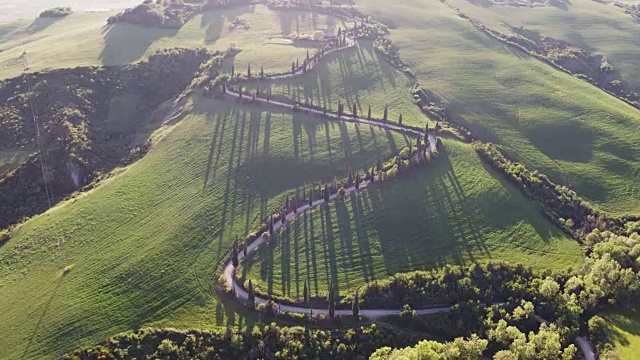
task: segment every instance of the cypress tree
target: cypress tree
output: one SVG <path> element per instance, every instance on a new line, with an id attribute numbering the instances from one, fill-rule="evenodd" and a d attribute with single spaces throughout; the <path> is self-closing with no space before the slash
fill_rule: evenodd
<path id="1" fill-rule="evenodd" d="M 273 216 L 274 215 L 270 216 L 269 225 L 269 231 L 270 235 L 273 235 L 274 231 Z"/>
<path id="2" fill-rule="evenodd" d="M 309 194 L 309 207 L 312 207 L 313 205 L 313 191 L 314 190 L 310 189 Z"/>
<path id="3" fill-rule="evenodd" d="M 344 33 L 343 36 L 343 41 L 342 39 L 343 46 L 346 46 L 347 45 L 346 40 L 346 33 Z"/>
<path id="4" fill-rule="evenodd" d="M 295 74 L 296 70 L 295 72 L 295 62 L 292 62 L 291 71 L 292 74 Z"/>
<path id="5" fill-rule="evenodd" d="M 251 78 L 251 66 L 252 65 L 248 64 L 247 74 L 247 78 Z"/>
<path id="6" fill-rule="evenodd" d="M 231 69 L 231 77 L 234 77 L 235 75 L 235 68 L 234 64 L 232 64 Z"/>
<path id="7" fill-rule="evenodd" d="M 403 121 L 402 115 L 401 113 L 399 116 L 399 124 L 402 125 L 402 119 Z"/>
<path id="8" fill-rule="evenodd" d="M 310 58 L 309 51 L 307 48 L 306 58 L 306 62 L 308 65 Z"/>
<path id="9" fill-rule="evenodd" d="M 352 112 L 354 118 L 358 117 L 357 116 L 357 106 L 355 102 L 354 101 Z"/>
<path id="10" fill-rule="evenodd" d="M 355 179 L 355 189 L 358 190 L 360 185 L 360 180 L 359 175 L 357 172 Z"/>
<path id="11" fill-rule="evenodd" d="M 295 203 L 293 205 L 293 210 L 294 214 L 297 214 L 297 210 L 299 201 L 298 194 L 296 193 Z"/>
<path id="12" fill-rule="evenodd" d="M 264 78 L 264 69 L 262 65 L 261 68 L 260 77 Z"/>
<path id="13" fill-rule="evenodd" d="M 238 94 L 239 92 L 239 98 L 242 98 L 243 92 L 242 87 L 240 87 L 239 90 Z"/>
<path id="14" fill-rule="evenodd" d="M 288 212 L 290 208 L 290 202 L 289 195 L 287 194 L 285 202 L 285 212 Z"/>
<path id="15" fill-rule="evenodd" d="M 372 115 L 371 111 L 371 107 L 369 104 L 368 111 L 368 117 L 367 115 L 368 120 L 371 120 L 371 115 Z"/>
<path id="16" fill-rule="evenodd" d="M 385 105 L 384 113 L 383 116 L 383 120 L 386 121 L 388 120 L 388 105 Z"/>
<path id="17" fill-rule="evenodd" d="M 244 241 L 243 252 L 243 253 L 246 258 L 248 251 L 248 245 L 246 237 Z"/>
<path id="18" fill-rule="evenodd" d="M 376 181 L 375 180 L 374 167 L 371 168 L 370 180 L 372 184 Z"/>
<path id="19" fill-rule="evenodd" d="M 338 29 L 338 36 L 336 37 L 340 38 L 342 33 L 342 30 L 340 26 Z"/>
<path id="20" fill-rule="evenodd" d="M 329 203 L 330 199 L 329 190 L 327 185 L 325 185 L 324 192 L 324 199 L 325 203 Z"/>
<path id="21" fill-rule="evenodd" d="M 232 264 L 234 268 L 237 268 L 239 266 L 239 262 L 236 243 L 234 243 L 233 249 Z"/>
<path id="22" fill-rule="evenodd" d="M 253 288 L 252 282 L 251 278 L 248 283 L 248 295 L 247 304 L 250 309 L 254 309 L 255 307 L 255 292 Z"/>
<path id="23" fill-rule="evenodd" d="M 307 280 L 305 280 L 304 285 L 303 291 L 303 295 L 304 303 L 308 305 L 309 303 L 309 296 L 307 284 Z"/>
<path id="24" fill-rule="evenodd" d="M 225 94 L 227 92 L 226 81 L 223 81 L 222 84 L 222 93 Z"/>
<path id="25" fill-rule="evenodd" d="M 328 300 L 329 304 L 329 316 L 332 318 L 334 318 L 335 314 L 335 302 L 334 289 L 334 285 L 332 281 L 330 285 Z"/>
<path id="26" fill-rule="evenodd" d="M 338 117 L 339 119 L 342 115 L 342 105 L 340 99 L 339 101 L 338 108 L 337 112 L 338 110 Z"/>
<path id="27" fill-rule="evenodd" d="M 355 320 L 358 321 L 359 319 L 359 310 L 360 312 L 359 303 L 359 297 L 358 292 L 356 289 L 354 296 L 354 298 L 352 308 L 352 313 Z"/>
<path id="28" fill-rule="evenodd" d="M 296 62 L 296 69 L 299 68 L 299 60 L 297 57 Z"/>
<path id="29" fill-rule="evenodd" d="M 351 186 L 353 183 L 353 174 L 351 170 L 352 169 L 349 169 L 348 180 L 348 186 Z"/>

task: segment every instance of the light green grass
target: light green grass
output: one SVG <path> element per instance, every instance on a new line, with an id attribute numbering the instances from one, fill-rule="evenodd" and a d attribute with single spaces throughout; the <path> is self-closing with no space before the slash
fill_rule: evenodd
<path id="1" fill-rule="evenodd" d="M 196 16 L 178 30 L 144 27 L 127 24 L 117 24 L 107 27 L 106 20 L 114 12 L 88 13 L 77 13 L 61 19 L 22 20 L 10 23 L 0 24 L 0 73 L 0 79 L 19 75 L 25 68 L 20 57 L 26 50 L 31 70 L 38 71 L 50 69 L 97 65 L 120 65 L 139 61 L 160 49 L 176 47 L 204 47 L 214 50 L 225 50 L 233 43 L 243 51 L 236 56 L 236 67 L 244 70 L 249 62 L 257 69 L 262 65 L 267 72 L 281 71 L 290 68 L 290 60 L 305 56 L 308 49 L 317 45 L 309 43 L 295 44 L 287 39 L 292 32 L 311 33 L 315 30 L 326 30 L 331 33 L 344 26 L 341 20 L 334 17 L 302 12 L 274 12 L 261 5 L 211 11 Z M 229 23 L 237 17 L 249 21 L 250 29 L 229 29 Z"/>
<path id="2" fill-rule="evenodd" d="M 615 345 L 616 350 L 624 360 L 632 360 L 637 359 L 640 352 L 640 307 L 636 304 L 632 304 L 622 308 L 618 308 L 614 310 L 607 312 L 604 317 L 608 323 L 608 327 L 609 335 Z"/>
<path id="3" fill-rule="evenodd" d="M 32 154 L 35 152 L 32 150 L 22 149 L 24 150 L 6 150 L 0 151 L 0 179 L 1 179 L 20 165 Z"/>
<path id="4" fill-rule="evenodd" d="M 440 159 L 420 170 L 395 181 L 377 186 L 341 202 L 303 214 L 280 233 L 272 246 L 263 246 L 242 269 L 247 280 L 251 278 L 262 293 L 300 297 L 305 279 L 310 282 L 312 294 L 327 293 L 330 281 L 335 283 L 342 294 L 351 294 L 353 290 L 367 281 L 383 278 L 398 272 L 432 268 L 450 264 L 468 265 L 474 262 L 499 261 L 518 263 L 540 269 L 559 269 L 579 265 L 583 258 L 579 245 L 546 219 L 535 204 L 529 201 L 520 191 L 483 164 L 471 146 L 445 139 L 445 151 Z"/>
<path id="5" fill-rule="evenodd" d="M 390 63 L 374 52 L 371 41 L 359 41 L 356 48 L 346 49 L 329 55 L 320 62 L 312 71 L 294 78 L 267 82 L 262 81 L 259 85 L 262 91 L 270 87 L 274 96 L 283 96 L 291 100 L 303 103 L 308 100 L 314 104 L 324 106 L 333 111 L 337 111 L 338 101 L 345 105 L 345 114 L 351 114 L 353 103 L 357 104 L 359 115 L 366 116 L 368 112 L 368 107 L 372 106 L 372 116 L 382 118 L 385 105 L 389 106 L 388 119 L 392 122 L 398 122 L 399 114 L 403 114 L 403 124 L 424 127 L 428 119 L 414 103 L 410 92 L 413 82 L 405 74 L 393 67 Z M 249 84 L 248 88 L 255 89 L 256 84 Z M 301 63 L 306 56 L 299 59 Z"/>
<path id="6" fill-rule="evenodd" d="M 119 332 L 147 325 L 193 328 L 209 328 L 234 324 L 241 327 L 249 321 L 219 301 L 214 290 L 219 272 L 218 265 L 235 237 L 253 229 L 269 213 L 282 205 L 285 193 L 304 183 L 346 176 L 349 168 L 360 169 L 394 153 L 405 142 L 401 136 L 365 127 L 324 122 L 297 114 L 267 113 L 268 107 L 236 107 L 234 101 L 199 100 L 186 118 L 169 129 L 162 129 L 163 137 L 146 156 L 97 188 L 32 219 L 20 227 L 10 241 L 0 248 L 0 334 L 0 359 L 29 359 L 54 358 L 79 346 L 94 344 Z M 64 277 L 61 270 L 66 263 L 72 271 Z"/>
<path id="7" fill-rule="evenodd" d="M 27 1 L 21 0 L 3 0 L 0 4 L 0 21 L 8 21 L 26 18 L 36 18 L 43 10 L 61 6 L 71 6 L 74 12 L 92 11 L 104 9 L 121 9 L 140 4 L 140 0 L 31 0 Z"/>
<path id="8" fill-rule="evenodd" d="M 543 35 L 563 40 L 607 57 L 608 61 L 618 70 L 631 89 L 636 92 L 640 90 L 640 23 L 619 8 L 608 4 L 604 4 L 591 0 L 571 0 L 566 6 L 556 7 L 530 8 L 518 8 L 495 6 L 489 7 L 477 6 L 466 0 L 449 0 L 453 4 L 459 7 L 465 12 L 478 19 L 486 25 L 502 31 L 507 31 L 502 25 L 522 26 L 526 29 L 536 31 Z"/>
<path id="9" fill-rule="evenodd" d="M 441 97 L 453 115 L 468 124 L 474 134 L 483 139 L 496 142 L 525 164 L 546 173 L 555 181 L 570 187 L 602 209 L 614 213 L 640 213 L 640 137 L 635 135 L 640 129 L 640 112 L 585 82 L 557 70 L 478 31 L 467 20 L 460 18 L 447 6 L 433 0 L 410 0 L 391 6 L 381 0 L 360 0 L 364 12 L 371 13 L 391 27 L 391 35 L 400 48 L 402 57 L 413 67 L 421 84 Z"/>

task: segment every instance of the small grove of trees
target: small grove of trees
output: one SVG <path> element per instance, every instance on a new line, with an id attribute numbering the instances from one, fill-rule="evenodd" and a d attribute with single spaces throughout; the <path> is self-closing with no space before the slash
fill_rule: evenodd
<path id="1" fill-rule="evenodd" d="M 45 10 L 39 14 L 40 19 L 41 18 L 58 18 L 65 17 L 73 13 L 72 9 L 69 7 L 56 7 L 54 8 Z"/>
<path id="2" fill-rule="evenodd" d="M 107 23 L 112 24 L 123 22 L 137 25 L 150 27 L 169 28 L 177 29 L 181 27 L 194 16 L 196 12 L 196 8 L 190 4 L 186 4 L 181 1 L 161 0 L 155 2 L 151 0 L 145 0 L 143 3 L 133 8 L 129 8 L 122 12 L 108 18 Z"/>

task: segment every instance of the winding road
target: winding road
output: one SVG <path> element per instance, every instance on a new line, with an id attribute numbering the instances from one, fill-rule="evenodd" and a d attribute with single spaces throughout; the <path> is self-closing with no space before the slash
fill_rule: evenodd
<path id="1" fill-rule="evenodd" d="M 320 115 L 333 120 L 358 123 L 415 135 L 424 136 L 425 132 L 398 124 L 375 119 L 370 119 L 357 116 L 344 115 L 340 117 L 335 113 L 304 106 L 298 105 L 298 111 L 308 114 Z M 230 260 L 225 265 L 223 273 L 226 284 L 232 289 L 234 296 L 242 302 L 246 302 L 248 298 L 248 292 L 236 281 L 236 270 Z M 298 215 L 310 210 L 325 203 L 324 199 L 320 199 L 313 202 L 311 206 L 307 204 L 298 207 L 296 212 L 292 211 L 285 215 L 285 224 L 280 221 L 275 221 L 273 227 L 274 233 L 278 231 L 288 222 L 295 221 Z M 326 315 L 330 314 L 328 309 L 313 309 L 290 305 L 277 304 L 279 311 L 308 315 L 312 313 Z M 584 336 L 578 336 L 575 342 L 586 360 L 596 360 L 597 356 L 590 342 Z M 400 314 L 401 309 L 360 309 L 360 315 L 372 319 Z M 416 309 L 416 315 L 429 315 L 450 312 L 452 307 L 434 307 L 430 308 Z M 262 102 L 294 111 L 295 105 L 271 99 L 269 100 L 256 96 L 255 102 Z M 247 257 L 251 255 L 255 250 L 265 243 L 266 239 L 262 236 L 247 246 Z M 299 70 L 295 73 L 269 76 L 264 77 L 268 80 L 283 79 L 297 76 L 307 72 Z M 348 195 L 360 190 L 364 190 L 371 184 L 370 180 L 365 180 L 357 190 L 354 185 L 345 189 Z M 428 133 L 429 145 L 425 151 L 430 151 L 437 141 L 437 137 L 433 132 Z M 349 39 L 349 45 L 325 52 L 324 57 L 333 52 L 349 48 L 355 46 L 355 41 Z M 352 316 L 352 310 L 335 310 L 335 316 Z M 240 98 L 239 92 L 234 91 L 225 86 L 224 88 L 225 94 Z M 255 305 L 266 303 L 268 299 L 255 295 Z M 238 260 L 242 263 L 245 257 L 243 252 L 238 252 Z M 330 195 L 330 201 L 337 201 L 337 194 Z M 246 94 L 242 98 L 253 99 L 253 97 Z M 312 70 L 314 65 L 320 60 L 309 66 L 308 71 Z M 537 318 L 541 322 L 548 323 L 545 319 Z"/>

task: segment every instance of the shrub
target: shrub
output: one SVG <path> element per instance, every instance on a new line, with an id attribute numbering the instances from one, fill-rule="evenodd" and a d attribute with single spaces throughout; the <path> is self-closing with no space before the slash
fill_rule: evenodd
<path id="1" fill-rule="evenodd" d="M 39 17 L 42 18 L 58 18 L 65 17 L 73 13 L 72 9 L 69 7 L 54 7 L 56 8 L 48 9 L 40 13 Z"/>

